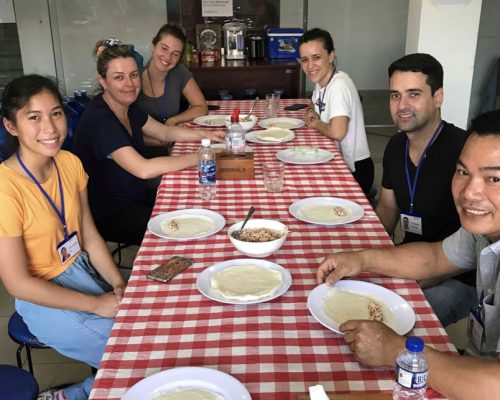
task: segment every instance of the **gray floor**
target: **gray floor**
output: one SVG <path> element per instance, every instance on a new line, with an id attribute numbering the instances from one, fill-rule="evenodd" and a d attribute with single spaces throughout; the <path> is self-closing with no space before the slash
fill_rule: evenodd
<path id="1" fill-rule="evenodd" d="M 377 91 L 362 92 L 369 146 L 375 163 L 375 184 L 379 189 L 382 175 L 382 167 L 381 163 L 385 146 L 389 138 L 395 131 L 391 121 L 387 107 L 387 92 Z M 64 357 L 50 349 L 45 350 L 34 350 L 32 355 L 34 366 L 35 376 L 42 390 L 46 388 L 82 380 L 90 374 L 90 368 L 86 365 Z M 14 310 L 14 303 L 12 298 L 0 283 L 0 364 L 16 365 L 16 352 L 17 346 L 9 337 L 7 333 L 7 323 Z M 465 320 L 446 329 L 457 347 L 462 349 L 466 340 L 465 331 Z M 130 248 L 125 250 L 122 265 L 131 265 L 137 248 Z"/>

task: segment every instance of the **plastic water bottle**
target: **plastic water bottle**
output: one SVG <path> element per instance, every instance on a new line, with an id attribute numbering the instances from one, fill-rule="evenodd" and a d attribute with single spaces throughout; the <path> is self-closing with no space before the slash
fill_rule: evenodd
<path id="1" fill-rule="evenodd" d="M 427 358 L 423 352 L 424 346 L 423 340 L 415 336 L 407 337 L 405 349 L 397 357 L 395 369 L 395 379 L 393 393 L 393 400 L 423 400 L 425 396 L 428 372 L 428 362 Z"/>
<path id="2" fill-rule="evenodd" d="M 239 123 L 239 117 L 240 109 L 236 108 L 231 116 L 231 122 L 227 130 L 225 138 L 226 145 L 226 149 L 231 152 L 236 154 L 245 153 L 246 144 L 245 135 L 245 131 Z"/>
<path id="3" fill-rule="evenodd" d="M 201 145 L 202 145 L 198 153 L 198 163 L 199 185 L 199 194 L 202 199 L 207 200 L 215 199 L 216 194 L 216 173 L 215 152 L 210 146 L 210 139 L 202 139 Z"/>

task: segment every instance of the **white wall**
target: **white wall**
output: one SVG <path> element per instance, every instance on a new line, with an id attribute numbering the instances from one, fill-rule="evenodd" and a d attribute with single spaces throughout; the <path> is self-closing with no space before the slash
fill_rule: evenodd
<path id="1" fill-rule="evenodd" d="M 34 0 L 30 1 L 14 0 L 14 7 L 18 30 L 23 68 L 24 74 L 35 73 L 45 75 L 56 76 L 54 53 L 53 49 L 48 5 L 46 0 Z"/>
<path id="2" fill-rule="evenodd" d="M 413 40 L 417 35 L 409 32 L 406 53 L 422 52 L 431 54 L 442 63 L 444 71 L 444 101 L 442 109 L 442 118 L 462 128 L 466 128 L 468 121 L 469 106 L 477 41 L 482 0 L 410 0 L 410 8 L 408 28 L 418 30 L 418 40 Z"/>
<path id="3" fill-rule="evenodd" d="M 483 94 L 488 79 L 496 62 L 500 57 L 500 2 L 497 0 L 483 0 L 478 38 L 471 93 L 471 98 L 469 110 L 469 120 L 478 114 L 480 109 Z"/>
<path id="4" fill-rule="evenodd" d="M 280 27 L 297 28 L 302 28 L 303 24 L 303 0 L 280 0 Z"/>
<path id="5" fill-rule="evenodd" d="M 86 88 L 91 92 L 96 86 L 95 80 L 96 69 L 92 54 L 93 47 L 98 40 L 115 36 L 124 42 L 133 44 L 138 52 L 142 54 L 146 61 L 149 57 L 151 40 L 161 25 L 166 22 L 166 0 L 108 0 L 104 1 L 92 0 L 14 0 L 15 9 L 19 32 L 24 72 L 35 72 L 43 74 L 56 75 L 56 64 L 59 79 L 64 79 L 66 94 L 71 94 L 74 90 Z M 49 10 L 52 18 L 52 37 L 49 16 Z"/>
<path id="6" fill-rule="evenodd" d="M 387 89 L 387 68 L 390 63 L 404 54 L 408 13 L 408 0 L 309 0 L 308 21 L 308 28 L 319 27 L 327 30 L 331 33 L 334 40 L 336 55 L 338 59 L 338 68 L 348 73 L 353 79 L 359 90 Z M 308 90 L 312 90 L 312 85 L 308 83 Z"/>

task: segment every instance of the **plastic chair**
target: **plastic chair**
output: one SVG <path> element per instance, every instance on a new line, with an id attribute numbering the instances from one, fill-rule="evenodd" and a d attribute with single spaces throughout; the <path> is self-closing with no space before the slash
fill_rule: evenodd
<path id="1" fill-rule="evenodd" d="M 17 400 L 36 400 L 39 393 L 39 387 L 37 382 L 33 375 L 24 370 L 24 369 L 9 365 L 0 365 L 0 399 Z"/>
<path id="2" fill-rule="evenodd" d="M 29 372 L 33 375 L 33 368 L 31 356 L 31 349 L 34 348 L 45 349 L 50 348 L 38 340 L 38 338 L 30 332 L 27 326 L 20 315 L 15 311 L 9 320 L 8 325 L 8 333 L 11 339 L 19 345 L 16 355 L 18 367 L 23 369 L 21 354 L 24 347 L 26 350 Z M 6 398 L 1 396 L 0 396 L 0 398 Z"/>

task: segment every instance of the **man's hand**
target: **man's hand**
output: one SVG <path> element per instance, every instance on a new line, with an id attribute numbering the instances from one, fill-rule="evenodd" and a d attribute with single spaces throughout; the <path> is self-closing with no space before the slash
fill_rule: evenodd
<path id="1" fill-rule="evenodd" d="M 317 272 L 317 283 L 320 284 L 324 282 L 330 285 L 333 285 L 344 277 L 350 277 L 358 275 L 362 270 L 362 260 L 358 252 L 347 252 L 343 253 L 335 253 L 328 256 L 320 263 Z"/>
<path id="2" fill-rule="evenodd" d="M 395 365 L 397 355 L 405 346 L 405 338 L 397 334 L 391 329 L 382 323 L 377 321 L 357 320 L 351 320 L 342 324 L 339 328 L 344 334 L 344 339 L 349 346 L 356 360 L 365 365 L 370 366 L 391 366 Z"/>

